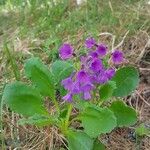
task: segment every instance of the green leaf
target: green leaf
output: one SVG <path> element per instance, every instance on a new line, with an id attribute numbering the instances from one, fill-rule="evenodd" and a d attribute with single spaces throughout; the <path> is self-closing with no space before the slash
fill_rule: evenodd
<path id="1" fill-rule="evenodd" d="M 101 87 L 99 92 L 100 94 L 100 99 L 101 101 L 105 101 L 109 99 L 109 97 L 110 99 L 112 95 L 114 90 L 116 87 L 116 86 L 115 82 L 111 81 L 110 81 Z"/>
<path id="2" fill-rule="evenodd" d="M 37 88 L 43 96 L 50 96 L 53 100 L 55 97 L 55 89 L 53 77 L 46 65 L 45 65 L 41 62 L 39 58 L 30 58 L 25 64 L 25 73 L 28 78 L 32 80 L 31 81 L 35 84 Z"/>
<path id="3" fill-rule="evenodd" d="M 73 98 L 74 100 L 74 104 L 73 102 L 74 107 L 78 109 L 80 111 L 86 110 L 84 109 L 92 105 L 89 101 L 86 101 L 82 99 L 81 95 L 74 95 Z"/>
<path id="4" fill-rule="evenodd" d="M 111 111 L 107 108 L 98 108 L 91 106 L 93 107 L 87 107 L 79 117 L 81 119 L 83 127 L 84 127 L 84 131 L 90 136 L 96 138 L 99 134 L 104 133 L 108 133 L 112 131 L 116 126 L 117 124 L 116 119 L 113 112 Z"/>
<path id="5" fill-rule="evenodd" d="M 18 123 L 19 125 L 23 125 L 27 124 L 40 126 L 41 127 L 49 125 L 54 124 L 55 120 L 51 117 L 48 117 L 39 115 L 35 115 L 33 116 L 32 116 L 28 118 L 24 118 L 19 120 Z"/>
<path id="6" fill-rule="evenodd" d="M 131 92 L 135 90 L 139 82 L 139 75 L 137 70 L 133 67 L 122 67 L 124 68 L 120 68 L 116 73 L 116 74 L 112 80 L 113 81 L 117 82 L 116 83 L 117 88 L 114 90 L 113 95 L 117 97 L 121 97 L 129 95 Z"/>
<path id="7" fill-rule="evenodd" d="M 120 127 L 127 126 L 127 127 L 135 124 L 137 120 L 136 111 L 132 108 L 128 106 L 122 101 L 115 101 L 111 104 L 110 109 L 112 111 L 113 111 L 117 119 L 117 125 Z"/>
<path id="8" fill-rule="evenodd" d="M 105 150 L 105 145 L 100 142 L 99 140 L 95 140 L 93 146 L 93 150 Z"/>
<path id="9" fill-rule="evenodd" d="M 67 135 L 68 144 L 69 150 L 92 150 L 93 146 L 93 139 L 90 138 L 86 133 L 79 131 L 69 131 Z"/>
<path id="10" fill-rule="evenodd" d="M 144 124 L 140 124 L 140 126 L 135 129 L 135 132 L 137 136 L 141 136 L 150 135 L 150 129 L 146 128 Z"/>
<path id="11" fill-rule="evenodd" d="M 33 88 L 20 82 L 14 82 L 14 83 L 6 85 L 2 99 L 4 103 L 5 103 L 14 111 L 20 114 L 27 116 L 32 116 L 36 114 L 43 115 L 48 115 L 48 113 L 44 107 L 43 106 L 43 101 L 41 97 L 38 92 Z"/>
<path id="12" fill-rule="evenodd" d="M 64 79 L 70 76 L 70 75 L 73 71 L 74 70 L 73 65 L 68 62 L 59 60 L 58 60 L 54 62 L 51 67 L 51 72 L 53 73 L 55 80 L 56 83 L 58 84 Z"/>

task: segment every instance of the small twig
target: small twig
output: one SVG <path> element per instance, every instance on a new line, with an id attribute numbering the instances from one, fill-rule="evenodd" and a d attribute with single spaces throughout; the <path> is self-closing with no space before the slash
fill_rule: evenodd
<path id="1" fill-rule="evenodd" d="M 150 38 L 145 45 L 139 56 L 136 60 L 136 63 L 139 62 L 145 53 L 146 49 L 146 47 L 148 47 L 150 43 Z"/>
<path id="2" fill-rule="evenodd" d="M 137 91 L 135 91 L 137 95 L 142 99 L 140 100 L 144 100 L 142 101 L 150 107 L 150 104 L 142 97 L 140 93 L 136 90 Z"/>
<path id="3" fill-rule="evenodd" d="M 128 30 L 123 37 L 121 42 L 115 47 L 113 48 L 116 49 L 119 47 L 121 47 L 121 46 L 124 42 L 125 39 L 129 32 Z"/>
<path id="4" fill-rule="evenodd" d="M 113 12 L 114 12 L 111 1 L 107 2 L 109 3 L 109 6 L 113 14 Z"/>
<path id="5" fill-rule="evenodd" d="M 150 68 L 138 68 L 142 71 L 150 71 Z"/>
<path id="6" fill-rule="evenodd" d="M 13 140 L 14 138 L 14 133 L 13 135 L 14 131 L 14 126 L 13 125 L 15 124 L 14 117 L 15 119 L 14 112 L 12 112 L 11 116 L 11 120 L 12 124 L 10 125 L 11 137 Z"/>
<path id="7" fill-rule="evenodd" d="M 28 150 L 34 150 L 34 148 L 46 140 L 50 135 L 49 135 L 42 140 L 38 142 L 36 143 L 38 144 L 36 144 L 31 148 Z M 41 138 L 39 137 L 37 141 Z"/>
<path id="8" fill-rule="evenodd" d="M 99 36 L 108 35 L 106 36 L 111 36 L 112 40 L 112 51 L 114 48 L 115 40 L 116 36 L 108 32 L 102 32 L 104 33 L 100 33 Z"/>

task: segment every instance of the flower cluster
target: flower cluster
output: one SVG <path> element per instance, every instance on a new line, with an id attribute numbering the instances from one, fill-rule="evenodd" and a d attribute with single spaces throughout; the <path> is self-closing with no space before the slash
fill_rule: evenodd
<path id="1" fill-rule="evenodd" d="M 122 63 L 123 59 L 123 54 L 120 50 L 115 50 L 109 55 L 108 49 L 106 45 L 102 44 L 97 44 L 94 38 L 90 37 L 91 38 L 87 38 L 85 42 L 85 46 L 88 50 L 88 54 L 85 56 L 81 56 L 80 60 L 81 64 L 80 70 L 79 70 L 75 73 L 74 73 L 69 77 L 63 80 L 62 83 L 63 87 L 69 92 L 63 98 L 65 101 L 72 102 L 73 98 L 73 96 L 77 94 L 81 95 L 84 100 L 88 100 L 92 98 L 92 94 L 95 88 L 100 84 L 104 84 L 111 80 L 112 78 L 115 74 L 115 67 L 108 67 L 104 66 L 103 61 L 106 57 L 107 56 L 109 56 L 112 63 L 110 64 L 118 64 Z M 61 59 L 65 60 L 70 58 L 73 57 L 74 51 L 71 45 L 66 43 L 60 47 L 59 52 Z"/>

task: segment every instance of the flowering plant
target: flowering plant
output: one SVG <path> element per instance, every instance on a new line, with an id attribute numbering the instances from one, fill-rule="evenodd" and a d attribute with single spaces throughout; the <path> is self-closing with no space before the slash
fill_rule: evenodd
<path id="1" fill-rule="evenodd" d="M 57 60 L 51 64 L 50 69 L 39 60 L 41 59 L 33 57 L 26 61 L 24 68 L 26 77 L 31 80 L 31 84 L 29 85 L 20 81 L 17 81 L 9 84 L 5 87 L 2 99 L 4 103 L 8 105 L 12 110 L 24 116 L 19 122 L 21 124 L 30 124 L 38 126 L 45 126 L 49 125 L 58 127 L 60 132 L 66 137 L 68 144 L 68 149 L 73 150 L 100 150 L 105 149 L 104 145 L 97 138 L 102 134 L 111 132 L 114 128 L 134 125 L 137 117 L 135 110 L 129 106 L 126 105 L 121 98 L 130 94 L 137 86 L 139 81 L 138 72 L 134 67 L 128 66 L 124 66 L 123 63 L 125 59 L 122 52 L 119 50 L 114 50 L 110 52 L 105 44 L 97 44 L 94 38 L 90 37 L 85 40 L 85 47 L 87 51 L 86 55 L 79 56 L 79 54 L 75 54 L 73 47 L 68 43 L 64 43 L 59 49 L 59 53 L 61 60 Z M 55 109 L 48 110 L 44 105 L 44 100 L 48 97 L 53 103 Z M 76 121 L 80 125 L 73 125 Z"/>

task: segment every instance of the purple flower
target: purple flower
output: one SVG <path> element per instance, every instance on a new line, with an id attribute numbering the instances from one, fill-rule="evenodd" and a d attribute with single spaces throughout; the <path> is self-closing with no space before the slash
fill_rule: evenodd
<path id="1" fill-rule="evenodd" d="M 113 60 L 114 64 L 118 64 L 122 63 L 124 58 L 123 57 L 123 52 L 119 51 L 120 50 L 115 50 L 112 54 L 112 62 Z"/>
<path id="2" fill-rule="evenodd" d="M 115 74 L 115 69 L 114 68 L 110 68 L 106 70 L 105 73 L 108 79 L 110 80 Z"/>
<path id="3" fill-rule="evenodd" d="M 84 92 L 90 91 L 94 89 L 94 85 L 92 83 L 88 82 L 88 83 L 83 84 L 81 88 L 81 91 Z"/>
<path id="4" fill-rule="evenodd" d="M 98 83 L 103 84 L 110 80 L 115 74 L 115 69 L 111 68 L 105 70 L 103 70 L 99 73 L 98 78 Z"/>
<path id="5" fill-rule="evenodd" d="M 94 88 L 94 85 L 90 83 L 85 83 L 87 84 L 82 85 L 81 90 L 83 93 L 83 99 L 87 100 L 90 99 L 91 99 L 91 97 L 90 90 L 91 92 Z"/>
<path id="6" fill-rule="evenodd" d="M 90 78 L 90 82 L 94 83 L 94 84 L 98 82 L 97 73 L 96 75 L 95 73 L 91 75 Z"/>
<path id="7" fill-rule="evenodd" d="M 66 94 L 62 99 L 69 102 L 72 102 L 72 98 L 73 96 L 71 92 L 70 92 Z"/>
<path id="8" fill-rule="evenodd" d="M 91 99 L 91 94 L 88 90 L 88 92 L 84 92 L 83 94 L 83 98 L 84 100 L 88 100 Z"/>
<path id="9" fill-rule="evenodd" d="M 97 72 L 101 70 L 103 67 L 102 61 L 99 59 L 95 59 L 91 62 L 91 66 L 90 67 L 93 72 Z"/>
<path id="10" fill-rule="evenodd" d="M 98 46 L 96 50 L 97 52 L 100 56 L 105 56 L 107 51 L 107 47 L 103 44 L 101 44 L 99 45 Z"/>
<path id="11" fill-rule="evenodd" d="M 59 54 L 61 58 L 61 59 L 65 60 L 71 58 L 73 54 L 73 49 L 71 45 L 70 44 L 64 43 L 59 49 Z"/>
<path id="12" fill-rule="evenodd" d="M 108 79 L 105 73 L 103 74 L 101 74 L 98 78 L 98 83 L 103 84 L 107 82 L 108 80 Z"/>
<path id="13" fill-rule="evenodd" d="M 71 91 L 73 94 L 79 94 L 80 92 L 80 83 L 76 81 L 73 83 L 73 85 Z"/>
<path id="14" fill-rule="evenodd" d="M 89 77 L 88 73 L 83 70 L 80 70 L 77 74 L 77 81 L 80 83 L 84 83 L 89 82 Z"/>
<path id="15" fill-rule="evenodd" d="M 95 39 L 91 37 L 90 37 L 86 39 L 85 43 L 85 47 L 89 49 L 93 47 L 96 43 Z"/>
<path id="16" fill-rule="evenodd" d="M 98 54 L 97 51 L 92 51 L 88 54 L 93 58 L 98 58 Z"/>
<path id="17" fill-rule="evenodd" d="M 88 100 L 92 98 L 93 90 L 100 84 L 104 84 L 111 80 L 115 74 L 115 68 L 110 67 L 106 69 L 103 63 L 102 57 L 106 56 L 107 52 L 107 46 L 103 44 L 101 44 L 97 45 L 95 39 L 91 37 L 90 37 L 86 39 L 85 44 L 86 48 L 90 49 L 87 55 L 83 56 L 81 56 L 80 61 L 81 66 L 79 71 L 75 72 L 69 77 L 63 80 L 61 84 L 62 84 L 67 91 L 68 92 L 63 98 L 64 100 L 68 102 L 72 102 L 73 100 L 73 96 L 77 94 L 83 97 L 84 100 Z M 73 56 L 73 48 L 68 44 L 64 44 L 60 47 L 59 51 L 60 53 L 60 57 L 65 60 Z M 120 50 L 115 50 L 111 55 L 111 60 L 112 60 L 114 64 L 120 64 L 124 59 L 123 54 Z"/>
<path id="18" fill-rule="evenodd" d="M 61 84 L 63 85 L 66 90 L 68 90 L 72 89 L 73 83 L 72 79 L 70 78 L 72 77 L 69 77 L 65 79 L 63 80 L 62 80 Z"/>

